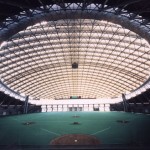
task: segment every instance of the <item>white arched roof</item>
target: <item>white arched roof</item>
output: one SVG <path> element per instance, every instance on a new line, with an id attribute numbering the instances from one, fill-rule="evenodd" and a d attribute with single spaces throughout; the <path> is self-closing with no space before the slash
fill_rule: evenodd
<path id="1" fill-rule="evenodd" d="M 138 89 L 149 77 L 149 64 L 150 66 L 149 55 L 150 50 L 148 42 L 138 34 L 118 24 L 105 20 L 91 19 L 80 17 L 73 19 L 67 17 L 63 19 L 51 20 L 46 19 L 46 21 L 42 20 L 35 24 L 31 25 L 15 34 L 1 44 L 1 49 L 0 53 L 1 57 L 0 69 L 1 73 L 1 78 L 5 84 L 15 91 L 38 98 L 55 99 L 68 98 L 71 96 L 80 96 L 83 98 L 110 98 L 117 97 L 123 93 L 129 92 Z M 78 64 L 78 68 L 74 69 L 72 65 L 74 62 Z"/>

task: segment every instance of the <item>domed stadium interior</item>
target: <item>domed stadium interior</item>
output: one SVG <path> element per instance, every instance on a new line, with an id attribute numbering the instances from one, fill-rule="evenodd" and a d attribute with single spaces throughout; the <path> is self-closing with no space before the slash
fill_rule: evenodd
<path id="1" fill-rule="evenodd" d="M 150 48 L 150 0 L 44 0 L 0 0 L 0 134 L 0 149 L 10 149 L 14 150 L 31 149 L 102 149 L 121 149 L 125 150 L 130 149 L 150 149 Z"/>

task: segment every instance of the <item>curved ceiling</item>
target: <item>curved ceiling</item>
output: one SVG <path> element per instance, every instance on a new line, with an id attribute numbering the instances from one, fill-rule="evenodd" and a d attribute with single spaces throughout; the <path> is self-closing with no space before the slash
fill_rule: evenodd
<path id="1" fill-rule="evenodd" d="M 21 93 L 39 98 L 54 99 L 61 99 L 68 98 L 71 96 L 80 96 L 83 98 L 109 98 L 116 97 L 122 94 L 139 88 L 149 77 L 149 68 L 150 64 L 149 57 L 149 45 L 146 40 L 136 33 L 118 24 L 102 19 L 89 19 L 82 14 L 82 17 L 79 16 L 74 18 L 67 17 L 58 19 L 46 19 L 46 21 L 41 20 L 29 26 L 15 34 L 1 44 L 1 52 L 0 50 L 1 60 L 0 68 L 1 74 L 1 78 L 5 84 L 9 86 L 12 89 Z M 73 63 L 79 64 L 77 68 L 72 68 Z M 89 8 L 93 7 L 92 4 Z"/>

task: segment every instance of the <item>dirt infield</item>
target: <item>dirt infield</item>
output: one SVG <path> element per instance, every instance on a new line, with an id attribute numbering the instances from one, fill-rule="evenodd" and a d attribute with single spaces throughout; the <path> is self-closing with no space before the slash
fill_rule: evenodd
<path id="1" fill-rule="evenodd" d="M 51 141 L 50 144 L 51 145 L 99 145 L 101 144 L 100 141 L 93 136 L 88 135 L 76 134 L 68 134 L 70 135 L 65 135 L 57 138 Z"/>

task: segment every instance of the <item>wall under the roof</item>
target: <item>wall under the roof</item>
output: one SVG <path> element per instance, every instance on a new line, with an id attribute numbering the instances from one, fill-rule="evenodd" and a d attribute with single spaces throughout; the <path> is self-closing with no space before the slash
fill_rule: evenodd
<path id="1" fill-rule="evenodd" d="M 74 99 L 58 100 L 30 100 L 28 101 L 32 104 L 40 105 L 45 104 L 101 104 L 105 103 L 106 105 L 106 103 L 110 104 L 117 103 L 123 100 L 121 98 L 117 98 L 115 99 Z"/>

